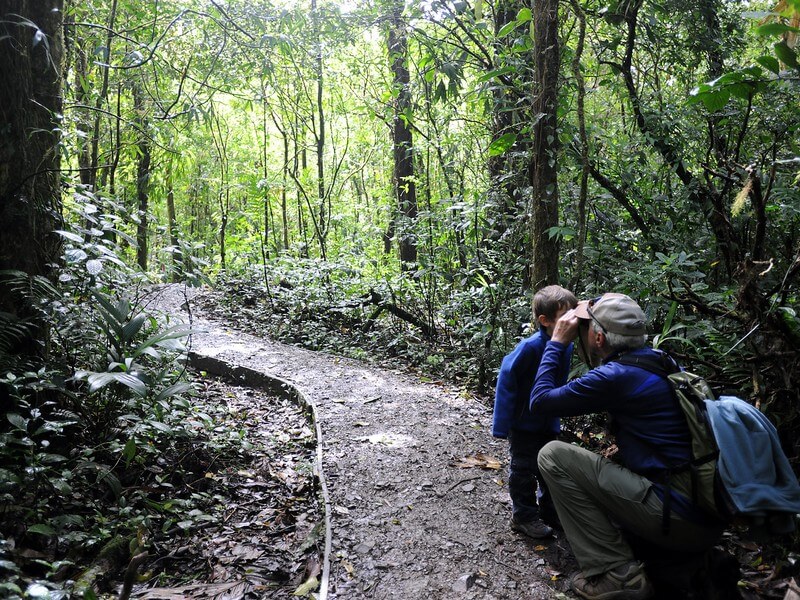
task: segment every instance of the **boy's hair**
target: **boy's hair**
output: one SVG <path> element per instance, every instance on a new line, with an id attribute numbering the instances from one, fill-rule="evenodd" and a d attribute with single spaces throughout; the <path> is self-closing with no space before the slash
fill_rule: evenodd
<path id="1" fill-rule="evenodd" d="M 533 313 L 534 321 L 538 321 L 538 317 L 543 315 L 550 319 L 554 319 L 558 311 L 562 308 L 572 309 L 577 305 L 577 299 L 572 292 L 558 285 L 551 285 L 543 288 L 536 292 L 533 298 Z"/>

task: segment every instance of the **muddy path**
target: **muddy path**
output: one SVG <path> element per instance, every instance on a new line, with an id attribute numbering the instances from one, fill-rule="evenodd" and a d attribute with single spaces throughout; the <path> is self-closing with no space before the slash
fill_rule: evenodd
<path id="1" fill-rule="evenodd" d="M 321 461 L 329 504 L 329 574 L 320 591 L 329 598 L 422 598 L 541 599 L 568 597 L 567 575 L 575 567 L 563 538 L 543 543 L 526 539 L 509 530 L 510 503 L 505 486 L 507 463 L 507 444 L 490 436 L 490 409 L 459 389 L 438 383 L 427 383 L 405 374 L 240 333 L 203 312 L 198 290 L 175 285 L 158 287 L 147 300 L 150 306 L 163 310 L 174 319 L 190 320 L 195 333 L 191 341 L 193 355 L 207 365 L 222 363 L 290 383 L 314 406 L 321 434 Z"/>

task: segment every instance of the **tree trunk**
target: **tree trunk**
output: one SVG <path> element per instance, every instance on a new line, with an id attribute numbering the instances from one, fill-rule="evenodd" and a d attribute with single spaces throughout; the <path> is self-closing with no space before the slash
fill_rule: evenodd
<path id="1" fill-rule="evenodd" d="M 550 235 L 549 230 L 558 224 L 558 210 L 559 200 L 557 176 L 558 141 L 557 118 L 558 83 L 560 58 L 558 32 L 558 0 L 542 0 L 534 3 L 533 17 L 534 23 L 535 63 L 536 83 L 532 113 L 536 116 L 533 128 L 534 151 L 529 172 L 532 189 L 532 243 L 533 249 L 531 283 L 534 289 L 558 282 L 558 259 L 559 247 L 558 238 Z"/>
<path id="2" fill-rule="evenodd" d="M 147 133 L 148 123 L 142 90 L 137 82 L 133 84 L 132 91 L 139 138 L 137 144 L 138 152 L 137 175 L 136 185 L 137 191 L 137 209 L 139 220 L 137 227 L 137 263 L 143 272 L 147 270 L 148 252 L 148 222 L 151 151 L 150 141 Z"/>
<path id="3" fill-rule="evenodd" d="M 53 231 L 62 228 L 59 148 L 62 107 L 61 92 L 63 53 L 62 0 L 6 0 L 0 10 L 0 156 L 0 271 L 20 271 L 28 277 L 52 276 L 61 252 L 61 237 Z M 31 324 L 30 337 L 19 342 L 13 351 L 30 358 L 42 355 L 47 334 L 44 324 L 39 321 L 40 314 L 29 299 L 15 294 L 6 277 L 0 277 L 0 310 Z"/>
<path id="4" fill-rule="evenodd" d="M 393 84 L 395 95 L 392 131 L 394 164 L 393 175 L 393 183 L 398 206 L 398 218 L 395 224 L 399 237 L 399 247 L 401 264 L 404 269 L 417 261 L 417 246 L 413 230 L 418 211 L 414 175 L 414 167 L 413 140 L 410 120 L 411 116 L 410 77 L 407 65 L 407 35 L 402 16 L 403 2 L 395 2 L 392 7 L 392 12 L 387 44 L 393 77 Z"/>
<path id="5" fill-rule="evenodd" d="M 530 70 L 527 64 L 529 57 L 514 50 L 514 36 L 498 37 L 497 33 L 515 20 L 520 10 L 528 4 L 520 0 L 500 0 L 495 10 L 494 29 L 495 34 L 493 68 L 513 67 L 513 71 L 499 78 L 492 92 L 493 104 L 490 136 L 492 144 L 499 142 L 505 136 L 514 135 L 516 140 L 510 150 L 491 154 L 487 164 L 492 187 L 490 220 L 491 224 L 490 240 L 499 240 L 516 219 L 519 213 L 526 210 L 523 200 L 523 190 L 528 186 L 527 175 L 530 163 L 531 139 L 530 126 L 533 115 L 529 98 L 531 82 Z M 519 248 L 511 248 L 511 252 L 518 253 Z"/>
<path id="6" fill-rule="evenodd" d="M 576 253 L 577 257 L 573 275 L 570 285 L 570 289 L 577 289 L 583 274 L 585 259 L 584 252 L 587 235 L 587 229 L 586 208 L 588 192 L 588 180 L 590 169 L 588 153 L 589 149 L 585 115 L 585 83 L 581 68 L 581 60 L 584 47 L 586 32 L 586 16 L 578 0 L 571 0 L 571 5 L 578 21 L 579 31 L 572 67 L 577 89 L 576 108 L 579 127 L 579 135 L 581 166 L 581 174 L 578 203 L 578 217 Z"/>
<path id="7" fill-rule="evenodd" d="M 311 0 L 311 6 L 316 45 L 316 51 L 315 62 L 317 87 L 316 92 L 317 114 L 316 145 L 317 179 L 317 196 L 319 207 L 319 218 L 317 232 L 319 238 L 320 250 L 322 259 L 326 260 L 326 240 L 330 216 L 326 206 L 328 200 L 325 185 L 324 155 L 325 139 L 325 116 L 323 102 L 323 67 L 322 44 L 320 37 L 320 31 L 318 9 L 316 0 Z"/>
<path id="8" fill-rule="evenodd" d="M 30 275 L 49 275 L 60 254 L 61 242 L 54 230 L 60 228 L 61 220 L 59 132 L 62 109 L 61 89 L 63 52 L 63 0 L 5 0 L 0 11 L 0 122 L 0 216 L 3 232 L 0 236 L 0 270 L 18 270 Z M 26 307 L 15 306 L 0 283 L 0 309 L 19 315 L 27 312 Z"/>
<path id="9" fill-rule="evenodd" d="M 183 271 L 183 258 L 178 237 L 178 226 L 176 216 L 174 197 L 173 178 L 173 167 L 171 159 L 167 166 L 167 182 L 166 180 L 167 193 L 166 198 L 167 202 L 168 224 L 170 243 L 172 249 L 172 268 L 171 281 L 175 283 L 179 282 Z"/>
<path id="10" fill-rule="evenodd" d="M 89 117 L 81 112 L 77 116 L 76 124 L 77 142 L 80 146 L 77 156 L 79 168 L 80 183 L 88 190 L 94 192 L 93 170 L 91 160 L 92 153 L 91 148 L 91 133 L 87 122 Z M 90 85 L 88 80 L 89 76 L 87 60 L 85 50 L 79 44 L 76 39 L 74 44 L 75 50 L 74 82 L 78 104 L 88 106 L 89 100 L 88 94 Z"/>
<path id="11" fill-rule="evenodd" d="M 116 21 L 117 5 L 117 0 L 113 0 L 108 19 L 105 54 L 102 69 L 103 74 L 102 85 L 96 102 L 94 123 L 92 131 L 91 148 L 92 184 L 96 188 L 97 175 L 97 171 L 99 167 L 99 147 L 102 110 L 103 104 L 107 104 L 107 99 L 109 83 L 109 66 L 111 59 L 111 54 L 112 44 L 114 40 L 114 30 Z"/>

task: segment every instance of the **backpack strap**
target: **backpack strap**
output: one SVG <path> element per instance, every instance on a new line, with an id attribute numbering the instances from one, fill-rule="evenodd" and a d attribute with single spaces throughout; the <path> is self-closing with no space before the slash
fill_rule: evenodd
<path id="1" fill-rule="evenodd" d="M 653 353 L 649 353 L 642 355 L 636 355 L 629 353 L 622 354 L 612 360 L 621 364 L 632 366 L 637 366 L 657 375 L 667 378 L 670 374 L 678 372 L 681 370 L 679 365 L 672 356 L 665 352 L 660 350 L 654 350 Z"/>
<path id="2" fill-rule="evenodd" d="M 642 355 L 634 355 L 630 353 L 624 353 L 612 359 L 614 361 L 624 365 L 637 366 L 663 378 L 670 384 L 670 389 L 674 389 L 668 375 L 681 371 L 680 366 L 668 353 L 655 349 L 653 353 L 649 353 Z M 697 468 L 693 461 L 674 467 L 668 468 L 664 470 L 660 483 L 664 486 L 664 492 L 662 518 L 662 531 L 665 536 L 670 532 L 670 521 L 672 497 L 672 486 L 671 481 L 673 473 L 680 473 L 688 470 L 690 473 L 693 503 L 697 505 Z M 660 456 L 658 449 L 651 446 L 652 451 Z"/>

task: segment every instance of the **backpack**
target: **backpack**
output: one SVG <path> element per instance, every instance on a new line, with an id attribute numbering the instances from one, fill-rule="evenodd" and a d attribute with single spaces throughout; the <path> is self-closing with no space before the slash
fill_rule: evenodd
<path id="1" fill-rule="evenodd" d="M 691 441 L 691 459 L 682 463 L 671 465 L 660 481 L 666 488 L 662 526 L 667 533 L 669 527 L 670 479 L 673 474 L 690 473 L 692 503 L 713 517 L 724 522 L 741 524 L 749 528 L 751 537 L 762 540 L 794 531 L 794 515 L 800 511 L 800 486 L 778 442 L 776 429 L 758 409 L 745 401 L 734 397 L 715 398 L 713 391 L 701 376 L 681 370 L 676 361 L 662 350 L 645 356 L 623 355 L 615 360 L 622 364 L 637 366 L 667 379 L 687 422 Z"/>

